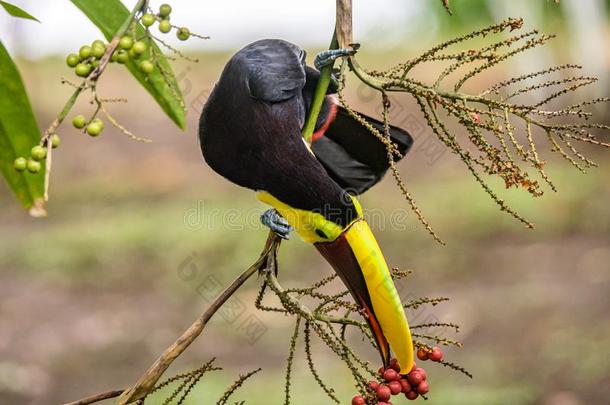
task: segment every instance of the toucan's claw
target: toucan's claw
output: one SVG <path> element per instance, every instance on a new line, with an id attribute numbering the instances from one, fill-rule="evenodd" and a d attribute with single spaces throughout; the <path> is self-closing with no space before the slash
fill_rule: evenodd
<path id="1" fill-rule="evenodd" d="M 281 238 L 286 240 L 290 239 L 290 233 L 295 229 L 291 226 L 290 226 L 286 219 L 279 214 L 276 209 L 269 209 L 261 215 L 261 223 L 269 228 Z"/>
<path id="2" fill-rule="evenodd" d="M 323 51 L 317 54 L 314 61 L 314 66 L 319 70 L 331 64 L 340 57 L 344 57 L 353 55 L 355 53 L 355 49 L 351 48 L 343 48 L 339 49 L 335 49 Z"/>

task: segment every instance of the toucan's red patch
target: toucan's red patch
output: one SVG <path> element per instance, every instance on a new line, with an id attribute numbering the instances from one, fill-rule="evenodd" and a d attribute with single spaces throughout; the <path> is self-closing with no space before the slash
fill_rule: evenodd
<path id="1" fill-rule="evenodd" d="M 338 107 L 337 102 L 334 98 L 331 98 L 330 110 L 327 118 L 319 129 L 313 133 L 312 138 L 312 142 L 314 142 L 324 135 L 324 134 L 335 119 L 337 115 L 338 111 Z"/>

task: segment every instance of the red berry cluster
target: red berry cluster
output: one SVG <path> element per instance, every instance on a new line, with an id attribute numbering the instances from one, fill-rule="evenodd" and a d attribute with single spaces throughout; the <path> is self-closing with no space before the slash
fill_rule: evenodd
<path id="1" fill-rule="evenodd" d="M 443 352 L 439 347 L 435 347 L 431 349 L 424 347 L 420 347 L 417 352 L 417 358 L 423 361 L 430 360 L 434 362 L 440 362 L 443 358 Z"/>
<path id="2" fill-rule="evenodd" d="M 392 359 L 388 368 L 381 367 L 378 372 L 383 381 L 370 381 L 368 386 L 370 391 L 376 395 L 377 405 L 392 405 L 389 398 L 403 393 L 408 400 L 416 400 L 418 396 L 427 394 L 429 391 L 429 385 L 427 381 L 427 375 L 425 370 L 414 363 L 411 371 L 405 376 L 400 374 L 400 367 L 396 359 Z M 425 360 L 441 361 L 443 353 L 436 347 L 430 351 L 426 351 L 425 359 L 422 359 L 418 350 L 418 358 Z M 352 400 L 352 405 L 366 405 L 367 403 L 364 397 L 360 395 L 356 395 Z"/>

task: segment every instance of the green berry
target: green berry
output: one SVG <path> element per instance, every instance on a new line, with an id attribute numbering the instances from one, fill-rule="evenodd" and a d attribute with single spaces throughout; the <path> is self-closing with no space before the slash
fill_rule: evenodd
<path id="1" fill-rule="evenodd" d="M 92 47 L 92 54 L 94 57 L 99 59 L 100 58 L 104 55 L 106 51 L 106 46 L 97 44 Z"/>
<path id="2" fill-rule="evenodd" d="M 61 142 L 60 136 L 56 134 L 52 134 L 51 137 L 51 145 L 53 149 L 58 148 Z"/>
<path id="3" fill-rule="evenodd" d="M 17 158 L 16 158 L 13 165 L 15 170 L 19 172 L 23 172 L 27 167 L 27 160 L 23 157 L 19 157 Z"/>
<path id="4" fill-rule="evenodd" d="M 128 36 L 124 36 L 120 39 L 119 43 L 119 47 L 124 50 L 128 50 L 132 48 L 134 42 L 132 37 Z"/>
<path id="5" fill-rule="evenodd" d="M 38 161 L 31 159 L 29 159 L 26 164 L 27 168 L 27 170 L 31 173 L 38 173 L 41 169 L 41 163 Z"/>
<path id="6" fill-rule="evenodd" d="M 73 68 L 77 66 L 80 61 L 79 55 L 72 53 L 73 54 L 69 54 L 66 59 L 66 62 L 68 66 Z"/>
<path id="7" fill-rule="evenodd" d="M 92 48 L 86 44 L 79 49 L 79 55 L 81 60 L 85 60 L 90 57 L 92 52 Z"/>
<path id="8" fill-rule="evenodd" d="M 172 8 L 169 4 L 162 4 L 160 7 L 159 12 L 159 16 L 161 16 L 163 18 L 167 17 L 171 14 Z"/>
<path id="9" fill-rule="evenodd" d="M 159 27 L 158 28 L 161 33 L 167 33 L 171 31 L 172 27 L 170 22 L 166 20 L 164 20 L 159 23 Z"/>
<path id="10" fill-rule="evenodd" d="M 91 46 L 92 48 L 98 46 L 100 46 L 105 47 L 106 45 L 104 41 L 100 40 L 95 40 L 92 44 Z"/>
<path id="11" fill-rule="evenodd" d="M 147 44 L 143 41 L 138 41 L 136 42 L 135 42 L 132 49 L 134 53 L 140 55 L 147 51 Z"/>
<path id="12" fill-rule="evenodd" d="M 100 135 L 103 130 L 103 125 L 97 122 L 91 122 L 87 127 L 86 131 L 90 136 L 95 137 L 99 135 Z"/>
<path id="13" fill-rule="evenodd" d="M 145 14 L 144 14 L 141 19 L 141 23 L 146 27 L 150 27 L 151 26 L 155 23 L 156 19 L 154 15 L 149 13 Z"/>
<path id="14" fill-rule="evenodd" d="M 93 60 L 91 63 L 92 68 L 96 68 L 100 65 L 100 61 L 98 60 Z"/>
<path id="15" fill-rule="evenodd" d="M 92 65 L 85 63 L 80 63 L 76 66 L 75 71 L 76 75 L 77 75 L 81 77 L 87 77 L 90 73 L 92 69 Z"/>
<path id="16" fill-rule="evenodd" d="M 47 149 L 40 145 L 35 145 L 31 150 L 31 158 L 37 161 L 39 161 L 45 159 L 47 155 Z"/>
<path id="17" fill-rule="evenodd" d="M 141 54 L 136 54 L 133 48 L 128 51 L 128 54 L 130 58 L 135 60 L 140 58 Z"/>
<path id="18" fill-rule="evenodd" d="M 86 124 L 86 117 L 83 115 L 78 115 L 73 118 L 72 123 L 75 128 L 80 129 L 84 128 Z"/>
<path id="19" fill-rule="evenodd" d="M 118 51 L 116 51 L 112 53 L 110 60 L 112 62 L 117 62 L 118 58 Z"/>
<path id="20" fill-rule="evenodd" d="M 119 50 L 117 54 L 117 59 L 118 63 L 123 64 L 127 62 L 129 58 L 129 55 L 127 51 L 123 50 Z"/>
<path id="21" fill-rule="evenodd" d="M 151 61 L 147 60 L 143 60 L 139 65 L 140 70 L 145 73 L 148 74 L 152 73 L 154 69 L 154 65 Z"/>
<path id="22" fill-rule="evenodd" d="M 190 31 L 189 29 L 185 27 L 180 27 L 182 28 L 179 28 L 176 34 L 178 39 L 182 41 L 188 40 L 190 36 Z"/>

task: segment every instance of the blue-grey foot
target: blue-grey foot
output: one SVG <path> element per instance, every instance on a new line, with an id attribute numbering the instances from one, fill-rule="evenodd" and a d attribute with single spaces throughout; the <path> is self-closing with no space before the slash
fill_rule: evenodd
<path id="1" fill-rule="evenodd" d="M 329 65 L 333 64 L 335 60 L 341 57 L 350 56 L 352 55 L 357 51 L 353 48 L 343 48 L 341 49 L 336 49 L 323 51 L 317 54 L 314 60 L 314 66 L 319 70 Z"/>
<path id="2" fill-rule="evenodd" d="M 262 214 L 260 219 L 261 219 L 262 224 L 266 226 L 283 239 L 288 240 L 290 237 L 290 233 L 295 229 L 291 226 L 290 226 L 286 219 L 279 214 L 276 209 L 269 209 Z"/>

